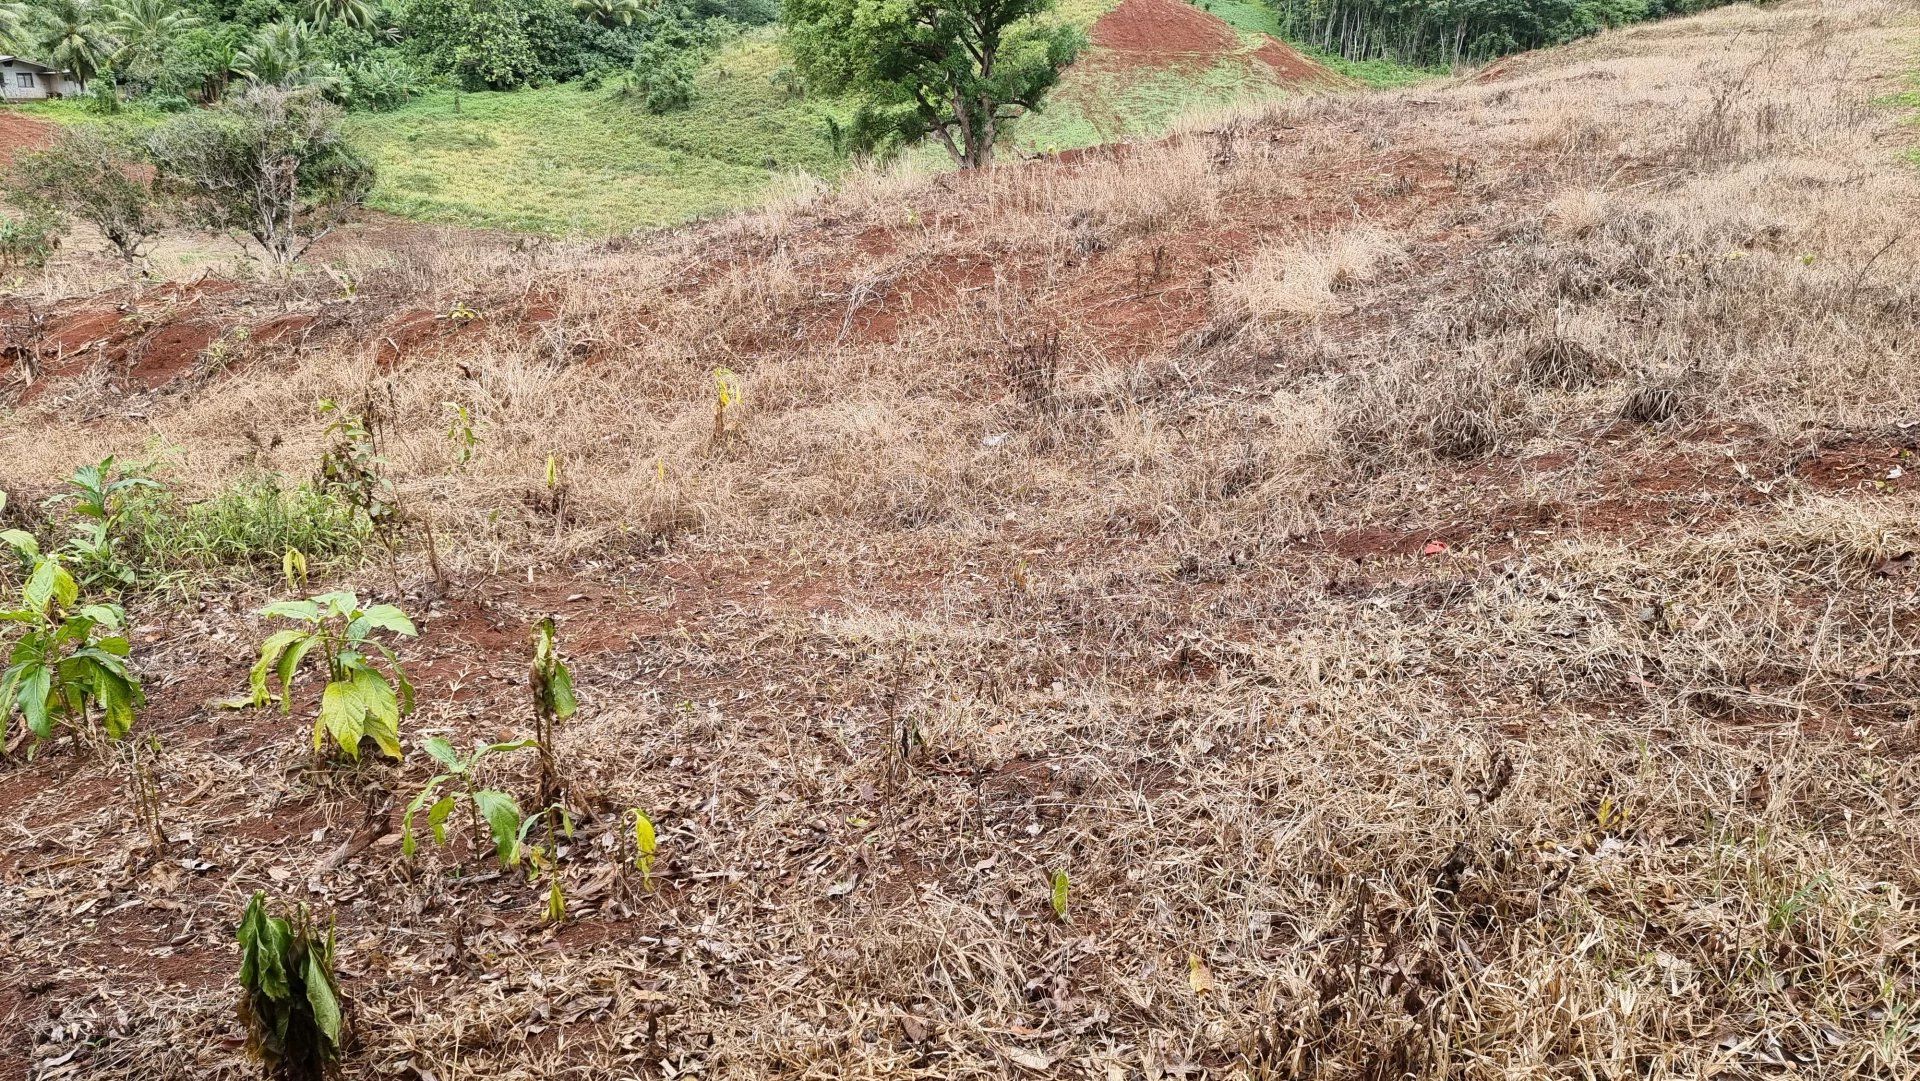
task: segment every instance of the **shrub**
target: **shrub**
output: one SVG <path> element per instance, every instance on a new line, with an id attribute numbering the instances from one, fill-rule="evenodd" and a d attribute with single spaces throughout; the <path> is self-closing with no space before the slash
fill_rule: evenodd
<path id="1" fill-rule="evenodd" d="M 79 219 L 97 228 L 125 261 L 136 262 L 142 257 L 142 248 L 165 225 L 165 216 L 151 189 L 151 171 L 137 145 L 123 133 L 91 126 L 65 127 L 47 149 L 22 155 L 9 174 L 10 197 L 18 204 L 43 216 L 63 215 Z"/>
<path id="2" fill-rule="evenodd" d="M 291 918 L 268 915 L 265 893 L 255 891 L 243 915 L 237 936 L 241 951 L 239 1016 L 247 1029 L 247 1052 L 266 1067 L 269 1076 L 287 1081 L 314 1081 L 335 1071 L 344 1042 L 346 1028 L 334 966 L 335 940 L 331 927 L 323 937 L 316 931 L 306 906 L 298 905 Z"/>
<path id="3" fill-rule="evenodd" d="M 30 211 L 21 219 L 0 217 L 0 266 L 41 267 L 58 247 L 68 227 L 60 216 L 44 209 Z"/>
<path id="4" fill-rule="evenodd" d="M 238 229 L 254 239 L 272 262 L 283 267 L 294 261 L 359 205 L 372 183 L 372 166 L 348 145 L 340 129 L 341 111 L 312 91 L 256 86 L 213 109 L 197 111 L 172 120 L 153 134 L 149 145 L 165 187 L 179 199 L 190 220 L 214 230 Z"/>

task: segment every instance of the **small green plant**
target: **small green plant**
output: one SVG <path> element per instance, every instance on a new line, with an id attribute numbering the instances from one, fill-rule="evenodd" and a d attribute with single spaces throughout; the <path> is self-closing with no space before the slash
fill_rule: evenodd
<path id="1" fill-rule="evenodd" d="M 312 1081 L 335 1074 L 345 1039 L 346 1027 L 334 965 L 335 942 L 332 927 L 320 936 L 305 905 L 296 906 L 291 918 L 269 915 L 264 892 L 254 892 L 237 930 L 241 954 L 239 1016 L 247 1029 L 247 1052 L 264 1066 L 269 1076 L 284 1081 Z"/>
<path id="2" fill-rule="evenodd" d="M 558 724 L 575 714 L 578 707 L 570 671 L 558 655 L 554 620 L 548 617 L 541 620 L 534 631 L 534 654 L 530 675 L 535 717 L 535 743 L 538 749 L 540 765 L 540 802 L 544 805 L 554 804 L 560 799 L 562 788 L 554 752 L 554 737 Z"/>
<path id="3" fill-rule="evenodd" d="M 35 211 L 19 219 L 0 217 L 0 266 L 42 267 L 60 246 L 62 236 L 67 232 L 67 224 L 57 215 L 48 211 Z"/>
<path id="4" fill-rule="evenodd" d="M 447 843 L 447 822 L 464 798 L 469 809 L 476 849 L 482 835 L 491 836 L 499 863 L 506 868 L 517 867 L 521 861 L 521 844 L 532 825 L 510 793 L 477 787 L 477 769 L 482 762 L 493 755 L 536 747 L 534 739 L 478 745 L 464 758 L 442 737 L 431 737 L 422 744 L 426 752 L 446 770 L 432 777 L 406 808 L 402 825 L 402 855 L 411 858 L 418 846 L 413 829 L 415 816 L 426 809 L 426 822 L 437 845 Z M 441 789 L 450 781 L 457 783 L 458 790 L 441 795 Z"/>
<path id="5" fill-rule="evenodd" d="M 324 432 L 330 443 L 322 458 L 319 477 L 321 489 L 335 492 L 364 514 L 377 533 L 385 532 L 395 521 L 397 510 L 390 484 L 383 474 L 384 460 L 379 454 L 373 430 L 365 413 L 348 410 L 331 400 L 323 400 L 319 407 L 322 415 L 330 418 Z"/>
<path id="6" fill-rule="evenodd" d="M 50 504 L 71 503 L 73 511 L 82 519 L 61 555 L 74 567 L 81 585 L 88 589 L 121 588 L 135 583 L 137 574 L 120 556 L 120 530 L 131 496 L 142 489 L 158 490 L 160 485 L 137 469 L 122 471 L 115 457 L 110 455 L 98 463 L 80 467 L 68 481 L 71 491 L 53 496 Z"/>
<path id="7" fill-rule="evenodd" d="M 0 623 L 20 624 L 24 629 L 7 656 L 8 665 L 0 674 L 0 722 L 18 714 L 37 742 L 51 738 L 57 726 L 69 728 L 77 739 L 97 722 L 109 740 L 120 740 L 129 733 L 145 697 L 138 679 L 127 664 L 131 646 L 121 630 L 126 619 L 120 607 L 109 604 L 80 604 L 80 586 L 56 555 L 42 553 L 35 537 L 17 529 L 0 532 L 0 542 L 11 547 L 30 565 L 17 608 L 0 611 Z"/>
<path id="8" fill-rule="evenodd" d="M 1063 923 L 1072 923 L 1069 911 L 1069 877 L 1065 870 L 1057 870 L 1051 875 L 1050 896 L 1050 905 L 1057 918 Z"/>
<path id="9" fill-rule="evenodd" d="M 479 443 L 472 415 L 465 404 L 453 401 L 443 403 L 451 410 L 453 415 L 445 436 L 455 449 L 458 465 L 463 468 L 471 463 Z"/>
<path id="10" fill-rule="evenodd" d="M 396 760 L 402 757 L 398 725 L 413 709 L 413 689 L 392 650 L 372 637 L 379 630 L 412 638 L 417 632 L 411 620 L 395 605 L 376 605 L 362 610 L 359 599 L 351 592 L 329 592 L 303 600 L 279 602 L 260 610 L 263 617 L 298 621 L 302 626 L 276 631 L 265 642 L 250 675 L 253 704 L 263 706 L 271 702 L 270 679 L 278 678 L 283 712 L 290 712 L 293 685 L 308 657 L 314 657 L 327 679 L 313 731 L 313 749 L 317 757 L 329 737 L 350 758 L 357 759 L 362 741 L 371 738 L 383 753 Z M 376 650 L 387 664 L 383 673 L 367 654 Z"/>

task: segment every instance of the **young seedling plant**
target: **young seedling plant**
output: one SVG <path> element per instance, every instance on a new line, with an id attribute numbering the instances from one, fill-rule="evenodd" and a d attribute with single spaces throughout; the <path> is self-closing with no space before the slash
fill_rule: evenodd
<path id="1" fill-rule="evenodd" d="M 372 739 L 382 753 L 398 761 L 402 756 L 398 722 L 413 711 L 414 691 L 392 650 L 373 636 L 380 631 L 411 638 L 418 633 L 410 619 L 394 605 L 374 605 L 362 610 L 359 599 L 351 592 L 328 592 L 303 600 L 277 602 L 260 611 L 267 618 L 295 620 L 299 626 L 274 632 L 264 643 L 250 677 L 253 704 L 264 707 L 275 697 L 269 686 L 277 678 L 282 712 L 291 712 L 293 685 L 304 668 L 323 672 L 326 680 L 313 730 L 313 751 L 317 758 L 329 738 L 351 759 L 358 759 L 362 740 Z M 368 654 L 376 652 L 386 662 L 384 672 Z"/>
<path id="2" fill-rule="evenodd" d="M 530 679 L 535 715 L 535 742 L 538 749 L 541 773 L 539 798 L 542 805 L 552 805 L 560 799 L 562 791 L 554 750 L 554 738 L 558 724 L 574 714 L 578 706 L 569 669 L 558 657 L 554 619 L 546 617 L 535 627 L 534 650 Z"/>
<path id="3" fill-rule="evenodd" d="M 57 726 L 69 729 L 77 740 L 98 725 L 109 740 L 122 740 L 130 731 L 144 696 L 139 680 L 127 664 L 131 646 L 122 631 L 126 616 L 116 604 L 80 604 L 79 585 L 57 556 L 42 553 L 35 538 L 21 530 L 0 531 L 0 542 L 14 549 L 30 565 L 17 608 L 0 610 L 0 623 L 20 624 L 23 630 L 7 656 L 7 666 L 0 674 L 0 723 L 17 714 L 37 743 L 52 737 Z"/>
<path id="4" fill-rule="evenodd" d="M 239 1014 L 247 1030 L 247 1052 L 264 1066 L 269 1076 L 284 1081 L 314 1081 L 335 1073 L 344 1042 L 345 1025 L 334 967 L 335 940 L 331 927 L 322 938 L 304 905 L 297 907 L 290 918 L 268 915 L 265 893 L 255 892 L 237 929 L 241 953 Z"/>
<path id="5" fill-rule="evenodd" d="M 52 497 L 51 503 L 71 502 L 73 511 L 83 519 L 61 554 L 76 568 L 80 582 L 88 589 L 119 588 L 134 584 L 135 573 L 119 558 L 117 528 L 123 517 L 127 495 L 140 489 L 158 489 L 158 483 L 134 470 L 121 474 L 115 457 L 109 456 L 98 463 L 80 467 L 68 481 L 72 491 Z"/>
<path id="6" fill-rule="evenodd" d="M 484 836 L 492 840 L 496 859 L 503 870 L 513 870 L 530 863 L 529 878 L 544 870 L 549 874 L 548 918 L 556 923 L 564 917 L 565 907 L 556 861 L 557 849 L 554 835 L 556 822 L 566 837 L 572 837 L 572 820 L 563 807 L 555 803 L 529 817 L 509 793 L 478 787 L 477 767 L 490 756 L 537 747 L 535 739 L 478 745 L 464 758 L 447 740 L 437 736 L 426 739 L 422 747 L 446 771 L 433 776 L 409 804 L 402 819 L 402 857 L 411 859 L 418 847 L 413 822 L 424 808 L 429 830 L 437 844 L 447 844 L 447 823 L 463 800 L 468 805 L 472 845 L 478 851 Z M 528 844 L 528 837 L 544 824 L 545 844 Z M 441 794 L 450 781 L 458 788 Z"/>

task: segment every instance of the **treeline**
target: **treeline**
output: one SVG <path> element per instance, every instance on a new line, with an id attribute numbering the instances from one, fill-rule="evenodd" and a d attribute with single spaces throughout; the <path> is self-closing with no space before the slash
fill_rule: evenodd
<path id="1" fill-rule="evenodd" d="M 650 108 L 684 103 L 684 85 L 699 57 L 735 31 L 777 19 L 776 0 L 0 0 L 0 50 L 68 69 L 87 88 L 88 100 L 99 111 L 114 111 L 124 99 L 138 99 L 165 113 L 219 101 L 238 83 L 309 89 L 350 108 L 385 110 L 429 88 L 504 89 L 581 79 L 624 79 L 644 92 Z"/>
<path id="2" fill-rule="evenodd" d="M 1732 0 L 1270 0 L 1289 38 L 1355 60 L 1382 58 L 1419 66 L 1442 66 L 1465 62 L 1479 62 L 1509 53 L 1563 43 L 1608 28 L 1670 15 L 1686 14 L 1725 4 Z"/>

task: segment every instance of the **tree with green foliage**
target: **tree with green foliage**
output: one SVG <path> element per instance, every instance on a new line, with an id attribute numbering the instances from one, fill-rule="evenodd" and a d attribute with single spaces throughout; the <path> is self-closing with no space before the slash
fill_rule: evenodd
<path id="1" fill-rule="evenodd" d="M 17 48 L 28 20 L 28 11 L 25 5 L 11 0 L 0 0 L 0 49 L 12 49 Z"/>
<path id="2" fill-rule="evenodd" d="M 632 26 L 643 10 L 639 0 L 574 0 L 573 9 L 583 17 L 604 26 Z"/>
<path id="3" fill-rule="evenodd" d="M 250 82 L 284 88 L 312 87 L 329 94 L 336 92 L 343 84 L 343 76 L 333 64 L 316 53 L 313 30 L 306 23 L 285 19 L 262 26 L 236 56 L 235 71 Z"/>
<path id="4" fill-rule="evenodd" d="M 1008 120 L 1040 109 L 1064 69 L 1084 47 L 1085 37 L 1075 28 L 1048 20 L 1053 0 L 788 0 L 783 9 L 797 63 L 810 85 L 852 91 L 866 100 L 860 141 L 871 146 L 933 134 L 963 168 L 987 167 Z"/>
<path id="5" fill-rule="evenodd" d="M 126 262 L 140 263 L 144 246 L 165 225 L 164 216 L 152 194 L 151 171 L 139 146 L 123 132 L 106 127 L 76 126 L 62 129 L 48 148 L 22 155 L 7 176 L 9 199 L 26 210 L 70 216 L 95 226 Z"/>
<path id="6" fill-rule="evenodd" d="M 305 9 L 306 18 L 316 27 L 323 28 L 337 24 L 359 29 L 373 29 L 379 22 L 379 7 L 370 0 L 308 0 Z"/>
<path id="7" fill-rule="evenodd" d="M 111 60 L 116 70 L 122 72 L 141 72 L 159 65 L 170 43 L 181 34 L 199 25 L 199 17 L 172 0 L 117 0 L 108 7 L 106 26 L 115 41 Z"/>
<path id="8" fill-rule="evenodd" d="M 26 43 L 39 59 L 70 72 L 83 88 L 104 69 L 115 49 L 114 41 L 102 21 L 102 12 L 89 0 L 35 0 L 24 36 Z"/>
<path id="9" fill-rule="evenodd" d="M 1406 63 L 1424 65 L 1476 62 L 1518 51 L 1561 43 L 1602 30 L 1665 15 L 1689 13 L 1728 2 L 1724 0 L 1273 0 L 1273 10 L 1290 38 L 1357 60 L 1385 57 Z"/>
<path id="10" fill-rule="evenodd" d="M 148 142 L 163 187 L 179 201 L 189 219 L 214 230 L 239 230 L 254 240 L 272 263 L 283 267 L 293 262 L 360 204 L 372 184 L 373 168 L 348 144 L 341 130 L 342 111 L 312 90 L 254 86 L 213 108 L 182 115 L 156 130 Z"/>

